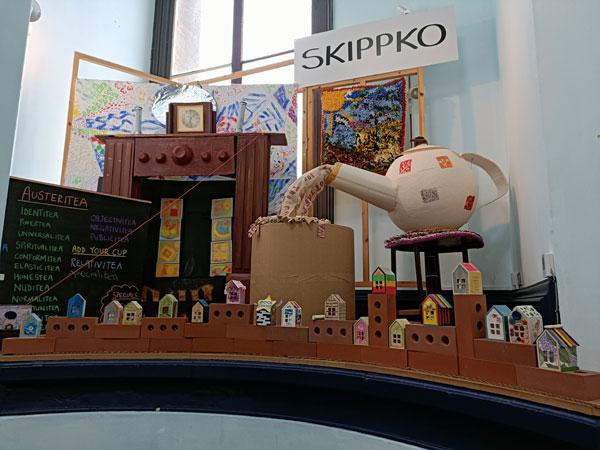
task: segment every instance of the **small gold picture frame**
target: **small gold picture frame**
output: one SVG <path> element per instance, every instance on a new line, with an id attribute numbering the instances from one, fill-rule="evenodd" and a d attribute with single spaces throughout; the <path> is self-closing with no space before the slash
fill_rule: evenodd
<path id="1" fill-rule="evenodd" d="M 212 102 L 201 102 L 199 103 L 171 103 L 169 106 L 169 118 L 171 121 L 171 133 L 209 133 L 213 132 L 212 121 Z"/>

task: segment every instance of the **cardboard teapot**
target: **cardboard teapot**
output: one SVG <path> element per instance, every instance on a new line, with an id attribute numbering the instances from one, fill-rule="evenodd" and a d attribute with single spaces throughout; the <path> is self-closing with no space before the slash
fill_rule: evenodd
<path id="1" fill-rule="evenodd" d="M 292 184 L 286 192 L 279 214 L 284 216 L 305 215 L 316 197 L 326 184 L 364 200 L 387 211 L 392 222 L 406 232 L 439 228 L 457 229 L 466 223 L 476 210 L 499 199 L 507 193 L 508 189 L 507 179 L 495 163 L 479 155 L 471 153 L 459 154 L 444 147 L 422 144 L 405 151 L 390 165 L 385 176 L 340 163 L 321 166 L 306 173 Z M 479 201 L 478 194 L 479 188 L 472 165 L 478 166 L 490 176 L 496 187 L 496 192 L 493 199 L 483 202 Z"/>

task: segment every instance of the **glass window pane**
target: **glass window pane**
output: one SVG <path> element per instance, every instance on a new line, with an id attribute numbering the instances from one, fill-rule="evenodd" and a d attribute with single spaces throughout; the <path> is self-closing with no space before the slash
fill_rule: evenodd
<path id="1" fill-rule="evenodd" d="M 174 75 L 205 68 L 208 68 L 231 63 L 233 28 L 233 0 L 179 0 L 176 4 L 172 65 L 172 71 Z"/>
<path id="2" fill-rule="evenodd" d="M 295 39 L 311 35 L 311 0 L 244 0 L 243 21 L 243 42 L 242 59 L 247 60 L 287 50 L 293 49 Z"/>
<path id="3" fill-rule="evenodd" d="M 202 71 L 198 73 L 192 73 L 188 75 L 181 75 L 172 77 L 173 80 L 179 83 L 189 83 L 195 81 L 200 81 L 209 79 L 225 75 L 228 75 L 232 73 L 231 65 L 227 65 L 221 68 L 210 70 Z M 229 80 L 209 84 L 222 85 L 226 85 L 231 84 L 230 80 Z"/>
<path id="4" fill-rule="evenodd" d="M 284 67 L 250 75 L 244 76 L 242 79 L 243 84 L 290 84 L 294 82 L 294 73 L 293 64 Z M 267 65 L 286 60 L 293 59 L 293 53 L 283 55 L 243 64 L 243 70 L 251 69 Z"/>

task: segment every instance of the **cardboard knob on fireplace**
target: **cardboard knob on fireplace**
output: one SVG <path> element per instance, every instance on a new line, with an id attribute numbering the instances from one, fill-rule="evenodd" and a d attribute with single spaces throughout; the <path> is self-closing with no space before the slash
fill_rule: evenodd
<path id="1" fill-rule="evenodd" d="M 201 159 L 205 162 L 209 162 L 211 160 L 211 156 L 210 152 L 203 152 L 201 155 Z"/>
<path id="2" fill-rule="evenodd" d="M 223 151 L 219 153 L 218 158 L 221 162 L 223 162 L 227 160 L 229 156 L 229 154 L 225 151 Z"/>
<path id="3" fill-rule="evenodd" d="M 150 159 L 150 157 L 148 153 L 144 152 L 138 156 L 138 160 L 143 163 L 148 162 Z"/>
<path id="4" fill-rule="evenodd" d="M 193 152 L 188 146 L 184 145 L 180 145 L 175 147 L 172 151 L 171 157 L 174 163 L 180 165 L 185 165 L 189 163 L 193 158 Z"/>
<path id="5" fill-rule="evenodd" d="M 157 163 L 164 163 L 166 160 L 166 155 L 163 153 L 158 153 L 160 154 L 156 155 L 155 159 Z"/>

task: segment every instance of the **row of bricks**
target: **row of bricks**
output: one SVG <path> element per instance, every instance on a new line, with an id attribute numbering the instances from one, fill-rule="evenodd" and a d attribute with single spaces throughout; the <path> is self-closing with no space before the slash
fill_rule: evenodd
<path id="1" fill-rule="evenodd" d="M 3 354 L 91 353 L 98 352 L 175 352 L 230 353 L 318 359 L 371 364 L 399 368 L 407 368 L 462 376 L 482 381 L 515 386 L 587 401 L 600 400 L 600 373 L 590 372 L 578 372 L 562 373 L 529 366 L 500 361 L 502 352 L 490 356 L 497 360 L 474 359 L 448 355 L 390 348 L 361 346 L 348 344 L 333 344 L 276 340 L 272 341 L 241 338 L 207 337 L 168 339 L 149 339 L 47 338 L 8 338 L 3 341 Z"/>

